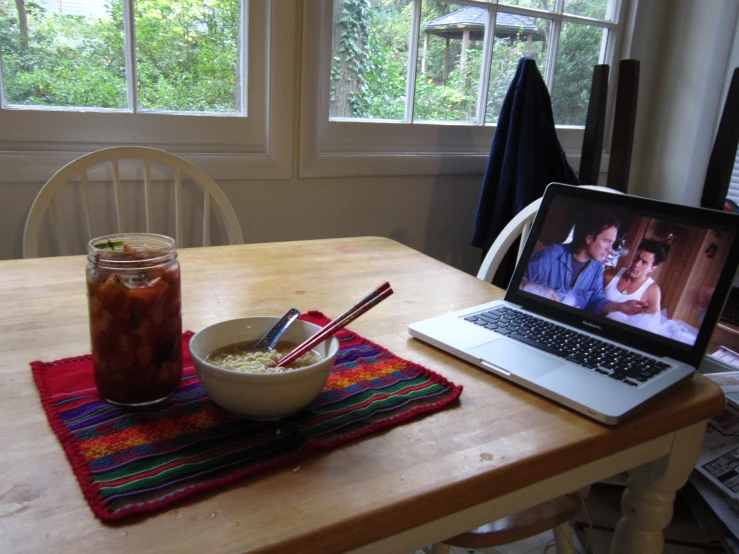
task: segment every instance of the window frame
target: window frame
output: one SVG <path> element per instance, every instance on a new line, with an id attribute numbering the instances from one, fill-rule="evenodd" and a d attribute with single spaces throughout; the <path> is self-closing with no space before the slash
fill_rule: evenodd
<path id="1" fill-rule="evenodd" d="M 452 123 L 429 123 L 329 120 L 329 102 L 333 0 L 315 0 L 304 4 L 303 58 L 301 79 L 302 95 L 300 135 L 299 176 L 309 178 L 320 177 L 461 174 L 480 174 L 484 172 L 495 128 L 495 124 L 479 125 Z M 612 64 L 607 113 L 612 114 L 615 94 L 617 70 L 613 62 L 623 50 L 629 0 L 618 0 L 614 10 L 612 39 L 602 51 L 603 58 Z M 584 130 L 580 126 L 557 126 L 558 136 L 571 164 L 578 165 Z M 546 12 L 547 17 L 556 21 L 590 22 L 589 18 L 562 14 L 560 9 L 560 13 Z M 491 7 L 491 2 L 473 0 L 455 0 L 455 4 Z M 501 4 L 494 8 L 515 13 L 529 12 L 520 8 Z M 609 116 L 604 145 L 606 151 L 610 144 L 611 116 Z M 555 63 L 548 63 L 546 79 L 551 83 Z M 603 156 L 602 170 L 607 170 L 608 156 Z M 557 53 L 553 47 L 549 55 L 551 60 Z M 557 0 L 557 7 L 561 8 L 563 0 Z"/>
<path id="2" fill-rule="evenodd" d="M 115 145 L 137 145 L 158 148 L 183 156 L 217 180 L 248 178 L 285 178 L 291 174 L 292 158 L 293 96 L 297 23 L 294 16 L 297 10 L 297 0 L 247 0 L 248 31 L 247 44 L 242 46 L 248 57 L 247 93 L 248 103 L 245 116 L 141 112 L 137 113 L 89 109 L 66 110 L 37 108 L 0 107 L 0 182 L 43 182 L 64 164 L 87 152 Z M 280 47 L 272 47 L 277 39 Z"/>

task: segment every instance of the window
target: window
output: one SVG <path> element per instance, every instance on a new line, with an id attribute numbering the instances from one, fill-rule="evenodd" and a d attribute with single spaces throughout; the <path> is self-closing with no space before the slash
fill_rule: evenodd
<path id="1" fill-rule="evenodd" d="M 269 105 L 287 96 L 284 91 L 292 86 L 293 60 L 270 50 L 270 37 L 277 35 L 286 48 L 294 48 L 293 11 L 264 0 L 24 0 L 0 3 L 0 59 L 2 66 L 0 117 L 0 150 L 7 164 L 19 159 L 18 172 L 29 155 L 40 155 L 45 162 L 23 175 L 24 180 L 44 180 L 60 167 L 60 160 L 72 159 L 80 153 L 109 145 L 133 144 L 158 147 L 187 156 L 215 178 L 244 177 L 244 167 L 257 168 L 258 176 L 284 176 L 290 169 L 290 152 L 271 147 L 270 140 L 290 145 L 291 104 L 268 120 Z M 279 88 L 268 87 L 268 75 Z"/>
<path id="2" fill-rule="evenodd" d="M 4 107 L 12 108 L 100 109 L 128 112 L 219 113 L 245 116 L 246 66 L 241 46 L 245 41 L 246 30 L 239 0 L 138 0 L 134 3 L 115 0 L 46 0 L 38 4 L 21 1 L 16 3 L 16 13 L 3 13 L 7 31 L 2 39 Z"/>
<path id="3" fill-rule="evenodd" d="M 304 174 L 332 174 L 329 161 L 363 170 L 378 173 L 377 156 L 402 153 L 409 144 L 415 161 L 429 162 L 447 156 L 443 166 L 452 171 L 481 172 L 480 156 L 489 150 L 495 123 L 520 57 L 533 56 L 550 90 L 555 119 L 565 151 L 579 153 L 594 65 L 617 60 L 625 17 L 624 1 L 615 0 L 463 0 L 453 3 L 429 0 L 330 0 L 307 14 L 322 32 L 313 37 L 320 46 L 320 64 L 304 80 L 304 86 L 314 87 L 318 97 L 312 101 L 322 109 L 320 115 L 303 114 L 316 124 L 313 150 L 302 157 Z M 437 171 L 439 164 L 431 162 L 430 171 Z M 399 166 L 397 160 L 384 167 Z"/>

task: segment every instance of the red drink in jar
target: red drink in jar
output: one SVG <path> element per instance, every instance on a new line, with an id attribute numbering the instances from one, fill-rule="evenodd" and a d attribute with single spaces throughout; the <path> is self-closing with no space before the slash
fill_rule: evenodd
<path id="1" fill-rule="evenodd" d="M 178 388 L 182 376 L 180 271 L 174 239 L 162 235 L 130 233 L 105 236 L 90 241 L 88 248 L 87 282 L 91 339 L 95 381 L 100 395 L 109 402 L 131 406 L 146 405 L 165 399 Z"/>

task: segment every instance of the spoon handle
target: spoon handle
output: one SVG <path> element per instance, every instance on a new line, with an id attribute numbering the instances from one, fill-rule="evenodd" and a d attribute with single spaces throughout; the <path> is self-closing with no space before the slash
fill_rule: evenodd
<path id="1" fill-rule="evenodd" d="M 272 350 L 288 327 L 301 313 L 295 308 L 291 308 L 268 332 L 266 335 L 255 344 L 254 348 L 267 348 L 268 350 Z"/>

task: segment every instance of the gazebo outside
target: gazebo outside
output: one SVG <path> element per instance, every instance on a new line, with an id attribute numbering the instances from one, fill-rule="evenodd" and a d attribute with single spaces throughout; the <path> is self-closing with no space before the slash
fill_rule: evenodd
<path id="1" fill-rule="evenodd" d="M 467 51 L 470 41 L 483 40 L 487 19 L 487 9 L 475 7 L 466 7 L 448 14 L 437 18 L 428 22 L 424 29 L 424 45 L 422 63 L 422 72 L 426 73 L 427 69 L 430 35 L 435 35 L 446 39 L 443 73 L 443 80 L 446 81 L 449 71 L 449 47 L 451 39 L 462 40 L 460 66 L 465 69 L 467 58 Z M 496 16 L 495 36 L 500 38 L 527 39 L 527 55 L 529 55 L 534 41 L 543 41 L 547 38 L 545 31 L 526 17 L 514 14 L 498 12 Z"/>

